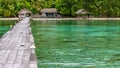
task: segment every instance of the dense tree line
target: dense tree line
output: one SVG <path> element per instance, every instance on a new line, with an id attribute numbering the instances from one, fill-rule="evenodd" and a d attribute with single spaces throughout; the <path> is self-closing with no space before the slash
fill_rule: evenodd
<path id="1" fill-rule="evenodd" d="M 32 11 L 34 14 L 39 13 L 42 8 L 57 8 L 60 12 L 61 15 L 68 17 L 73 17 L 75 16 L 75 12 L 80 9 L 85 9 L 89 11 L 91 13 L 89 14 L 95 17 L 119 17 L 120 15 L 120 0 L 0 0 L 0 17 L 16 17 L 17 15 L 17 13 L 20 9 L 25 8 L 26 8 Z"/>

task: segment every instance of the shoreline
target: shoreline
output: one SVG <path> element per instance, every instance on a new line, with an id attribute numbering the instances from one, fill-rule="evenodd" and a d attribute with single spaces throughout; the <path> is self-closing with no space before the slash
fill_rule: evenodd
<path id="1" fill-rule="evenodd" d="M 33 20 L 120 20 L 120 18 L 33 18 Z"/>
<path id="2" fill-rule="evenodd" d="M 18 18 L 0 18 L 0 20 L 18 20 Z"/>
<path id="3" fill-rule="evenodd" d="M 33 18 L 33 20 L 120 20 L 120 18 Z M 0 20 L 18 20 L 20 18 L 0 18 Z"/>

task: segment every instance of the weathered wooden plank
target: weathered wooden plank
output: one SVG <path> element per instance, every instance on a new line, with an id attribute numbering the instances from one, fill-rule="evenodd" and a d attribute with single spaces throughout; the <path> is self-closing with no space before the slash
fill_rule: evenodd
<path id="1" fill-rule="evenodd" d="M 6 63 L 11 64 L 9 63 L 13 64 L 16 58 L 17 52 L 19 51 L 15 50 L 12 50 L 6 62 Z"/>
<path id="2" fill-rule="evenodd" d="M 6 64 L 2 67 L 5 68 L 12 68 L 12 64 Z"/>
<path id="3" fill-rule="evenodd" d="M 4 49 L 2 47 L 3 47 L 9 43 L 11 41 L 7 41 L 7 37 L 6 40 L 4 37 L 1 41 L 2 46 L 1 45 L 0 49 Z M 9 37 L 8 35 L 9 39 L 11 39 L 11 35 L 9 34 L 8 33 Z"/>
<path id="4" fill-rule="evenodd" d="M 28 50 L 24 50 L 23 58 L 22 59 L 22 63 L 24 64 L 28 64 L 30 61 L 31 50 L 29 48 Z"/>
<path id="5" fill-rule="evenodd" d="M 14 38 L 12 37 L 16 34 L 14 34 L 10 36 L 8 41 L 6 38 L 7 41 L 5 41 L 3 42 L 1 47 L 0 48 L 1 49 L 5 49 L 5 50 L 10 48 L 7 48 L 11 45 L 9 44 L 14 40 L 10 40 Z"/>
<path id="6" fill-rule="evenodd" d="M 13 68 L 20 68 L 20 65 L 22 64 L 13 64 Z"/>
<path id="7" fill-rule="evenodd" d="M 6 50 L 0 50 L 0 58 L 5 54 Z"/>
<path id="8" fill-rule="evenodd" d="M 19 38 L 16 37 L 16 34 L 14 34 L 11 40 L 8 45 L 6 45 L 5 49 L 10 50 L 11 49 L 12 50 L 14 48 L 18 41 L 15 41 Z"/>
<path id="9" fill-rule="evenodd" d="M 29 68 L 29 64 L 21 64 L 21 68 Z"/>
<path id="10" fill-rule="evenodd" d="M 18 42 L 14 48 L 14 49 L 19 50 L 20 46 L 21 47 L 20 43 L 21 45 L 22 37 L 20 36 L 16 36 L 19 38 Z M 18 33 L 18 35 L 19 35 L 19 34 Z"/>
<path id="11" fill-rule="evenodd" d="M 16 24 L 13 28 L 14 29 L 12 29 L 1 38 L 0 39 L 0 68 L 37 68 L 37 62 L 36 58 L 35 53 L 30 54 L 32 53 L 31 52 L 30 46 L 34 44 L 34 39 L 32 35 L 31 29 L 29 29 L 30 25 L 29 20 L 30 19 L 26 18 L 25 19 Z M 25 46 L 20 46 L 23 45 Z"/>
<path id="12" fill-rule="evenodd" d="M 19 36 L 18 32 L 14 37 L 13 42 L 11 44 L 12 46 L 8 48 L 13 49 L 17 49 L 17 45 L 20 45 L 20 42 L 18 42 L 22 40 L 20 35 L 19 37 L 18 34 Z M 17 40 L 17 41 L 16 42 L 16 40 Z"/>
<path id="13" fill-rule="evenodd" d="M 21 64 L 22 62 L 23 55 L 24 51 L 18 51 L 18 54 L 17 55 L 14 63 L 17 64 Z"/>
<path id="14" fill-rule="evenodd" d="M 3 64 L 0 64 L 0 68 L 3 68 Z"/>
<path id="15" fill-rule="evenodd" d="M 5 64 L 6 61 L 9 56 L 9 55 L 11 51 L 12 50 L 7 50 L 5 54 L 2 56 L 1 55 L 0 63 Z"/>
<path id="16" fill-rule="evenodd" d="M 2 46 L 2 43 L 0 41 L 0 46 Z"/>
<path id="17" fill-rule="evenodd" d="M 29 64 L 29 68 L 37 68 L 37 64 Z"/>

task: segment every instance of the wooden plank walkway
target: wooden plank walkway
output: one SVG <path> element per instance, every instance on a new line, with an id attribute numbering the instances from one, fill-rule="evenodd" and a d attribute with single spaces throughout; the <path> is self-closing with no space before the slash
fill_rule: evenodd
<path id="1" fill-rule="evenodd" d="M 32 33 L 31 34 L 30 22 L 29 18 L 24 18 L 23 20 L 16 24 L 13 28 L 14 29 L 12 29 L 5 34 L 4 34 L 0 40 L 0 68 L 37 68 L 37 63 L 36 56 L 34 50 L 35 49 L 31 49 L 30 46 L 34 45 L 34 39 Z"/>

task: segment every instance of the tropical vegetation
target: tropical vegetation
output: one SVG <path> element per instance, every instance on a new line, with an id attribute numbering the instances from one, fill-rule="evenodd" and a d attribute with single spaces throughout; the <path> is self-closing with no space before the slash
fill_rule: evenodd
<path id="1" fill-rule="evenodd" d="M 75 16 L 75 12 L 80 9 L 85 9 L 90 12 L 90 15 L 96 17 L 120 17 L 120 0 L 0 0 L 0 17 L 16 17 L 19 10 L 23 9 L 21 8 L 26 8 L 30 10 L 35 14 L 37 14 L 41 12 L 39 11 L 43 8 L 57 8 L 60 12 L 61 15 L 67 17 L 73 17 Z"/>

